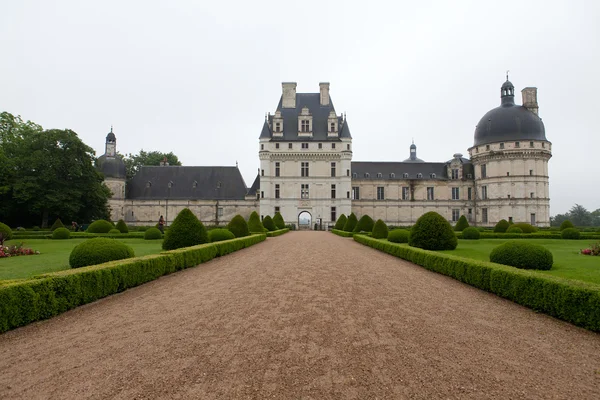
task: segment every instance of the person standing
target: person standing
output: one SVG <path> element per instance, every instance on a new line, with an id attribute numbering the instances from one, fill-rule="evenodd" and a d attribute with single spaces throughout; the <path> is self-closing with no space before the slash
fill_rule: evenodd
<path id="1" fill-rule="evenodd" d="M 162 234 L 163 233 L 164 235 L 164 229 L 165 221 L 162 215 L 161 215 L 158 222 L 158 227 Z"/>

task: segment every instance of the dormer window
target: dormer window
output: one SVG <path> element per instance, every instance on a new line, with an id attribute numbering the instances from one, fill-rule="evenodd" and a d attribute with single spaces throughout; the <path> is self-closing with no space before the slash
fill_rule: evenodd
<path id="1" fill-rule="evenodd" d="M 198 182 L 196 181 L 193 182 L 193 187 L 194 189 L 198 187 L 197 186 Z"/>
<path id="2" fill-rule="evenodd" d="M 403 173 L 403 177 L 404 179 L 408 179 L 409 178 L 409 174 L 407 173 Z"/>
<path id="3" fill-rule="evenodd" d="M 281 130 L 281 125 L 278 121 L 276 124 L 275 122 L 275 132 L 279 133 Z"/>
<path id="4" fill-rule="evenodd" d="M 390 173 L 389 176 L 391 178 L 395 178 L 395 174 L 394 173 Z"/>
<path id="5" fill-rule="evenodd" d="M 422 178 L 422 173 L 417 173 L 417 178 Z"/>
<path id="6" fill-rule="evenodd" d="M 382 178 L 382 173 L 377 173 L 377 178 Z"/>
<path id="7" fill-rule="evenodd" d="M 147 181 L 146 186 L 146 188 L 151 188 L 152 184 L 150 181 Z"/>
<path id="8" fill-rule="evenodd" d="M 306 132 L 306 133 L 310 132 L 310 124 L 309 120 L 302 120 L 301 123 L 301 132 Z"/>
<path id="9" fill-rule="evenodd" d="M 330 132 L 335 132 L 335 123 L 331 123 L 330 126 Z"/>
<path id="10" fill-rule="evenodd" d="M 430 176 L 430 178 L 436 178 L 436 174 L 435 173 L 431 173 Z"/>
<path id="11" fill-rule="evenodd" d="M 169 181 L 168 186 L 168 188 L 172 188 L 173 184 L 173 181 Z"/>
<path id="12" fill-rule="evenodd" d="M 357 178 L 358 176 L 358 174 L 357 173 L 353 173 L 352 176 L 353 178 Z"/>
<path id="13" fill-rule="evenodd" d="M 370 176 L 370 175 L 368 172 L 364 174 L 365 179 L 366 178 L 369 178 Z"/>

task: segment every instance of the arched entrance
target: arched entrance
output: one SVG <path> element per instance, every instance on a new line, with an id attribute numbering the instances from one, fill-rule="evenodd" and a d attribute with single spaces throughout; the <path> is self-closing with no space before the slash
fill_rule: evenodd
<path id="1" fill-rule="evenodd" d="M 303 211 L 299 213 L 298 218 L 298 229 L 301 230 L 311 230 L 312 220 L 312 215 L 307 211 Z"/>

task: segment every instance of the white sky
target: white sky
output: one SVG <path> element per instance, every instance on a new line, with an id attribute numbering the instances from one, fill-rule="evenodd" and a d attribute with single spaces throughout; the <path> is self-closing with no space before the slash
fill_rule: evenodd
<path id="1" fill-rule="evenodd" d="M 258 139 L 266 112 L 274 112 L 281 93 L 281 81 L 298 81 L 298 92 L 318 92 L 319 81 L 330 81 L 332 100 L 338 113 L 346 112 L 353 137 L 354 161 L 400 161 L 407 158 L 412 137 L 418 147 L 418 156 L 427 161 L 447 161 L 457 152 L 465 155 L 472 144 L 475 125 L 486 112 L 500 104 L 500 88 L 508 68 L 521 104 L 520 91 L 524 86 L 538 86 L 539 113 L 545 124 L 547 137 L 553 144 L 553 157 L 550 161 L 551 215 L 566 212 L 576 202 L 592 211 L 600 207 L 600 188 L 596 160 L 600 147 L 596 118 L 600 88 L 600 1 L 585 1 L 357 1 L 154 1 L 4 0 L 0 2 L 0 109 L 41 124 L 45 128 L 71 128 L 101 156 L 106 135 L 113 123 L 120 153 L 148 150 L 173 151 L 185 165 L 235 165 L 236 160 L 249 187 L 259 166 Z"/>

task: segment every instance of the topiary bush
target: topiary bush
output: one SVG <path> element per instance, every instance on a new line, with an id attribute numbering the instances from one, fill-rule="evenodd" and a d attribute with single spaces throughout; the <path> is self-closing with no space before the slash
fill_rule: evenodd
<path id="1" fill-rule="evenodd" d="M 163 235 L 158 228 L 152 227 L 144 231 L 144 240 L 155 240 L 162 239 Z"/>
<path id="2" fill-rule="evenodd" d="M 523 230 L 519 227 L 514 226 L 511 226 L 507 229 L 506 233 L 517 234 L 522 234 L 523 232 Z"/>
<path id="3" fill-rule="evenodd" d="M 396 229 L 388 232 L 388 241 L 395 243 L 408 243 L 409 241 L 410 233 L 408 230 L 402 229 Z"/>
<path id="4" fill-rule="evenodd" d="M 353 232 L 358 222 L 358 221 L 354 213 L 351 213 L 349 217 L 348 217 L 345 225 L 344 226 L 343 230 L 347 232 Z"/>
<path id="5" fill-rule="evenodd" d="M 494 232 L 499 233 L 506 233 L 510 226 L 509 222 L 504 219 L 502 219 L 495 225 L 494 230 Z"/>
<path id="6" fill-rule="evenodd" d="M 114 227 L 112 223 L 108 221 L 104 220 L 98 220 L 93 222 L 88 226 L 87 231 L 89 233 L 109 233 L 110 230 L 114 229 Z"/>
<path id="7" fill-rule="evenodd" d="M 372 237 L 378 239 L 384 239 L 388 237 L 388 228 L 386 224 L 380 219 L 378 219 L 375 223 L 372 232 Z"/>
<path id="8" fill-rule="evenodd" d="M 238 214 L 228 223 L 227 229 L 231 231 L 235 236 L 236 238 L 248 236 L 250 234 L 247 222 L 242 216 Z"/>
<path id="9" fill-rule="evenodd" d="M 537 231 L 537 228 L 527 223 L 517 223 L 512 226 L 516 227 L 520 227 L 524 234 L 525 233 L 533 233 Z"/>
<path id="10" fill-rule="evenodd" d="M 227 229 L 213 229 L 208 232 L 209 240 L 211 242 L 217 242 L 227 240 L 235 239 L 235 235 L 230 231 Z"/>
<path id="11" fill-rule="evenodd" d="M 56 220 L 51 227 L 50 230 L 53 231 L 59 228 L 63 228 L 65 227 L 60 218 L 57 218 Z"/>
<path id="12" fill-rule="evenodd" d="M 274 223 L 272 219 L 268 214 L 266 217 L 265 215 L 263 222 L 263 226 L 269 231 L 273 231 L 277 230 L 277 228 Z"/>
<path id="13" fill-rule="evenodd" d="M 170 250 L 202 244 L 208 242 L 208 235 L 204 226 L 193 213 L 189 208 L 183 208 L 173 221 L 165 234 L 162 246 L 163 250 Z"/>
<path id="14" fill-rule="evenodd" d="M 462 231 L 462 237 L 463 239 L 472 240 L 479 240 L 480 238 L 480 233 L 478 229 L 474 227 L 468 227 Z"/>
<path id="15" fill-rule="evenodd" d="M 276 212 L 273 218 L 273 221 L 277 229 L 284 229 L 285 227 L 285 222 L 280 212 Z"/>
<path id="16" fill-rule="evenodd" d="M 455 231 L 462 231 L 470 226 L 468 222 L 466 217 L 463 215 L 462 215 L 457 222 L 454 228 Z"/>
<path id="17" fill-rule="evenodd" d="M 580 231 L 575 228 L 565 228 L 561 233 L 561 238 L 564 239 L 579 239 L 580 237 Z"/>
<path id="18" fill-rule="evenodd" d="M 367 215 L 363 215 L 356 225 L 353 231 L 354 232 L 356 233 L 361 232 L 372 232 L 374 226 L 374 222 L 372 218 Z"/>
<path id="19" fill-rule="evenodd" d="M 553 263 L 553 257 L 551 252 L 544 247 L 540 245 L 525 242 L 525 241 L 515 240 L 517 241 L 509 241 L 493 249 L 490 255 L 490 261 L 523 269 L 527 269 L 550 270 Z"/>
<path id="20" fill-rule="evenodd" d="M 108 233 L 112 235 L 120 235 L 121 233 L 121 231 L 115 228 L 111 229 Z"/>
<path id="21" fill-rule="evenodd" d="M 13 236 L 12 230 L 9 226 L 5 224 L 0 222 L 0 245 L 1 245 L 5 242 L 3 241 L 11 240 Z"/>
<path id="22" fill-rule="evenodd" d="M 560 226 L 560 231 L 562 231 L 569 228 L 575 228 L 574 224 L 570 221 L 568 220 L 566 220 L 562 222 Z"/>
<path id="23" fill-rule="evenodd" d="M 347 217 L 343 214 L 342 213 L 336 222 L 334 229 L 339 230 L 343 230 L 345 223 L 346 225 Z"/>
<path id="24" fill-rule="evenodd" d="M 258 214 L 256 211 L 253 211 L 250 216 L 247 224 L 248 226 L 248 230 L 251 232 L 256 232 L 263 233 L 265 230 L 263 223 L 262 223 Z"/>
<path id="25" fill-rule="evenodd" d="M 91 238 L 77 245 L 72 251 L 69 258 L 69 263 L 72 268 L 76 268 L 104 263 L 106 262 L 134 257 L 134 250 L 129 246 L 117 240 L 108 238 Z"/>
<path id="26" fill-rule="evenodd" d="M 116 230 L 117 228 L 120 232 L 121 233 L 129 233 L 129 230 L 127 225 L 124 221 L 123 219 L 119 219 L 119 220 L 116 225 Z"/>
<path id="27" fill-rule="evenodd" d="M 70 239 L 70 235 L 71 231 L 66 228 L 62 227 L 63 228 L 58 228 L 53 231 L 52 234 L 52 239 L 62 240 L 63 239 Z"/>
<path id="28" fill-rule="evenodd" d="M 458 241 L 451 225 L 444 217 L 437 213 L 432 211 L 424 214 L 419 218 L 411 230 L 409 242 L 409 246 L 430 250 L 453 250 L 456 248 Z"/>

